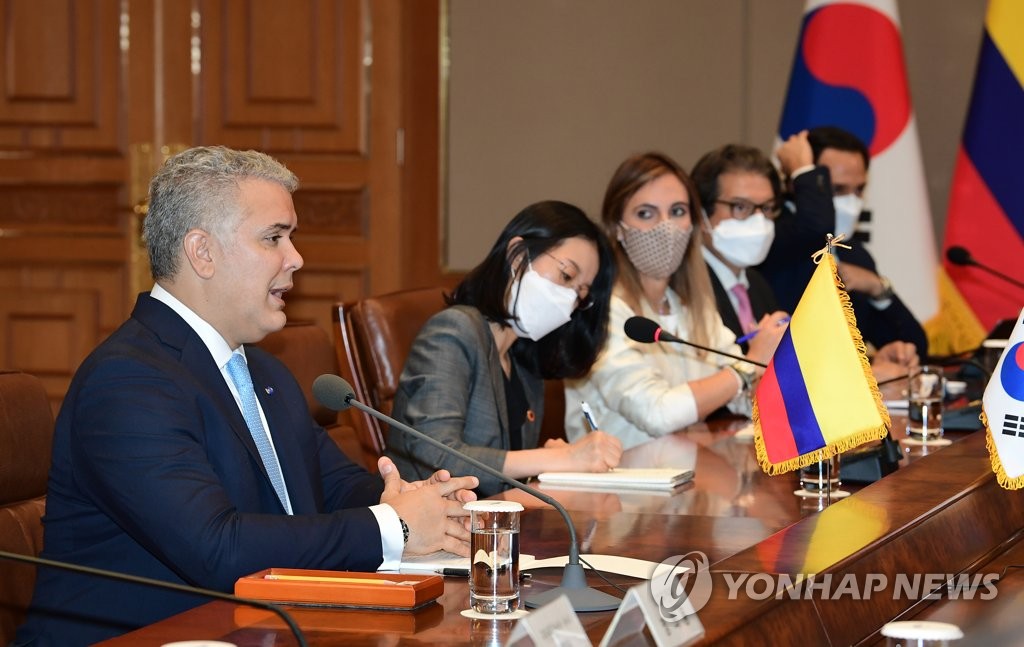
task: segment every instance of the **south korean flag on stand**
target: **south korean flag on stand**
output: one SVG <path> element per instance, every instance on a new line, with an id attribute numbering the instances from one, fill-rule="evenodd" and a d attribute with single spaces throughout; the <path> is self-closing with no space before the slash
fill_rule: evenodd
<path id="1" fill-rule="evenodd" d="M 982 420 L 986 427 L 987 444 L 993 469 L 1001 486 L 1007 489 L 1019 489 L 1024 487 L 1024 310 L 1022 310 L 1004 351 L 984 392 Z"/>

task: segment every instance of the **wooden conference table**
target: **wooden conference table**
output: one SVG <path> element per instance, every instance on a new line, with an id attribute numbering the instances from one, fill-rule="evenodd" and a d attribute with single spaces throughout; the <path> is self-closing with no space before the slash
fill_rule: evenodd
<path id="1" fill-rule="evenodd" d="M 710 600 L 697 614 L 707 633 L 702 644 L 846 645 L 878 643 L 880 626 L 893 619 L 944 619 L 960 623 L 969 637 L 1006 629 L 983 621 L 963 622 L 989 612 L 996 623 L 1011 623 L 1017 637 L 1024 626 L 1017 603 L 1024 601 L 1024 572 L 1007 574 L 1005 588 L 993 601 L 931 600 L 893 593 L 899 575 L 985 573 L 1024 561 L 1024 495 L 1000 489 L 991 472 L 983 432 L 950 435 L 956 442 L 939 450 L 905 447 L 900 469 L 870 486 L 842 486 L 854 494 L 824 507 L 817 500 L 795 497 L 796 475 L 765 476 L 756 463 L 753 442 L 735 437 L 743 421 L 722 421 L 696 425 L 626 452 L 624 463 L 630 466 L 695 465 L 695 482 L 674 493 L 602 492 L 545 489 L 571 512 L 583 553 L 622 555 L 656 562 L 697 550 L 707 555 L 713 582 Z M 475 621 L 459 615 L 469 605 L 466 579 L 446 578 L 444 595 L 416 613 L 321 609 L 292 609 L 310 645 L 497 644 L 507 638 L 513 622 Z M 216 639 L 241 645 L 297 645 L 282 621 L 266 612 L 222 602 L 213 602 L 102 644 L 112 646 L 158 645 L 184 639 Z M 734 584 L 739 574 L 797 575 L 807 573 L 830 574 L 834 583 L 851 574 L 860 588 L 884 575 L 888 587 L 863 600 L 858 596 L 797 595 L 763 599 L 756 586 L 750 596 L 742 586 L 730 597 L 727 575 Z M 568 532 L 558 512 L 516 490 L 501 496 L 523 502 L 521 551 L 542 558 L 566 555 Z M 614 614 L 601 612 L 578 615 L 594 644 L 598 644 Z M 537 570 L 523 588 L 524 596 L 559 585 L 560 570 Z M 622 596 L 593 574 L 590 586 Z M 608 578 L 626 588 L 639 580 L 613 575 Z M 902 429 L 904 421 L 894 416 L 894 430 Z"/>

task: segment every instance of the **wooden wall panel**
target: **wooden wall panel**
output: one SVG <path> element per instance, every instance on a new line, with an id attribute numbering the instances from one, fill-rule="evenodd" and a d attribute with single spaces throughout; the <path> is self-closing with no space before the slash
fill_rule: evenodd
<path id="1" fill-rule="evenodd" d="M 56 412 L 63 397 L 75 369 L 92 348 L 98 335 L 98 300 L 95 292 L 64 290 L 33 290 L 6 291 L 9 299 L 0 300 L 0 366 L 14 367 L 37 376 L 42 380 Z"/>
<path id="2" fill-rule="evenodd" d="M 0 7 L 0 51 L 4 51 L 4 64 L 0 69 L 0 147 L 36 150 L 83 150 L 112 152 L 118 149 L 119 95 L 114 91 L 119 85 L 119 14 L 117 0 L 95 0 L 79 2 L 68 0 L 5 0 Z"/>
<path id="3" fill-rule="evenodd" d="M 0 365 L 43 374 L 53 397 L 59 397 L 81 359 L 129 315 L 137 288 L 150 288 L 138 252 L 136 205 L 142 206 L 150 172 L 169 154 L 191 145 L 221 145 L 266 151 L 288 165 L 300 177 L 301 187 L 294 197 L 300 222 L 296 243 L 306 262 L 289 296 L 288 317 L 316 321 L 329 331 L 332 303 L 402 288 L 409 260 L 398 243 L 402 228 L 401 156 L 403 36 L 406 0 L 200 0 L 154 3 L 147 0 L 0 0 L 0 288 L 5 295 L 0 313 Z"/>
<path id="4" fill-rule="evenodd" d="M 286 3 L 241 0 L 226 3 L 208 0 L 202 4 L 201 29 L 202 56 L 200 78 L 205 109 L 201 112 L 201 139 L 240 148 L 258 148 L 273 153 L 364 154 L 362 127 L 364 106 L 361 100 L 365 86 L 360 48 L 363 41 L 364 4 L 354 0 L 296 0 Z"/>

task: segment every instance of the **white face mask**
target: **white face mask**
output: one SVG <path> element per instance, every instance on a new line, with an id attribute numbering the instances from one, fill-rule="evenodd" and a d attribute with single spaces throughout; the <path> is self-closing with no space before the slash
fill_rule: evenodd
<path id="1" fill-rule="evenodd" d="M 715 250 L 728 262 L 740 268 L 744 268 L 759 264 L 765 259 L 774 239 L 774 222 L 760 212 L 756 212 L 744 220 L 732 218 L 722 220 L 712 229 L 712 244 Z"/>
<path id="2" fill-rule="evenodd" d="M 833 197 L 833 202 L 836 214 L 836 218 L 834 235 L 845 234 L 848 241 L 853 234 L 863 208 L 863 200 L 856 195 L 851 193 L 846 195 Z"/>
<path id="3" fill-rule="evenodd" d="M 528 263 L 528 268 L 521 278 L 513 281 L 509 293 L 507 308 L 514 318 L 507 322 L 520 338 L 527 337 L 535 341 L 539 340 L 554 330 L 570 321 L 571 315 L 575 308 L 578 296 L 575 290 L 555 283 L 539 274 Z"/>

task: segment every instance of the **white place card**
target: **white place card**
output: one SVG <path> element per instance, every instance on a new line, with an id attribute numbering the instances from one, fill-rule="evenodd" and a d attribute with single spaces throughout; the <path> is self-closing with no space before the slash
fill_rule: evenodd
<path id="1" fill-rule="evenodd" d="M 567 597 L 562 595 L 549 603 L 533 611 L 527 616 L 518 621 L 510 635 L 507 645 L 511 647 L 550 646 L 561 647 L 593 647 Z"/>
<path id="2" fill-rule="evenodd" d="M 600 644 L 600 647 L 612 647 L 630 641 L 642 632 L 645 625 L 648 627 L 657 647 L 682 647 L 693 643 L 704 637 L 704 630 L 689 600 L 684 600 L 682 604 L 686 614 L 681 620 L 668 621 L 663 618 L 657 603 L 651 595 L 650 586 L 644 582 L 629 589 L 613 620 Z"/>

